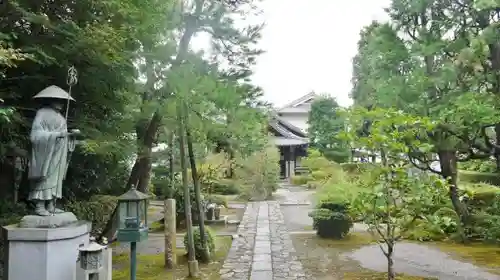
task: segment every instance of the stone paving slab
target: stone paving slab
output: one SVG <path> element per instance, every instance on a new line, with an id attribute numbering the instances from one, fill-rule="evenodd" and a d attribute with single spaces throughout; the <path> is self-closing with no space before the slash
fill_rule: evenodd
<path id="1" fill-rule="evenodd" d="M 268 202 L 267 201 L 249 203 L 246 210 L 238 230 L 238 239 L 235 239 L 221 270 L 221 280 L 312 280 L 305 275 L 302 265 L 295 254 L 295 251 L 284 221 L 280 208 L 279 202 L 273 201 Z"/>
<path id="2" fill-rule="evenodd" d="M 273 280 L 313 280 L 308 276 L 306 275 L 301 263 L 298 259 L 290 236 L 285 224 L 283 215 L 280 209 L 279 202 L 273 201 L 268 203 L 269 208 L 271 239 L 271 246 L 273 261 Z"/>
<path id="3" fill-rule="evenodd" d="M 241 222 L 238 228 L 238 238 L 233 240 L 233 242 L 225 261 L 220 271 L 221 276 L 221 280 L 246 280 L 250 279 L 250 274 L 253 257 L 253 252 L 255 241 L 259 204 L 254 202 L 252 203 L 248 203 Z M 266 280 L 264 277 L 262 280 Z"/>

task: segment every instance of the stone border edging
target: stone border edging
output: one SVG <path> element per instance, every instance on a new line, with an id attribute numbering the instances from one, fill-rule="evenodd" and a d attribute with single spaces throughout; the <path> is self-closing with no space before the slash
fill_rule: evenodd
<path id="1" fill-rule="evenodd" d="M 248 280 L 250 277 L 250 273 L 252 264 L 258 214 L 258 203 L 254 202 L 249 202 L 246 207 L 243 217 L 237 231 L 239 237 L 233 240 L 232 245 L 221 269 L 220 270 L 221 280 Z"/>

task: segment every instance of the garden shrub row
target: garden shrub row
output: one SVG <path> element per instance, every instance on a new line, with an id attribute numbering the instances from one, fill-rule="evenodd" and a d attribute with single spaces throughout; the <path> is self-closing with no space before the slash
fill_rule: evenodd
<path id="1" fill-rule="evenodd" d="M 458 176 L 459 180 L 463 182 L 476 183 L 486 183 L 491 185 L 500 186 L 500 174 L 496 173 L 477 172 L 473 171 L 460 170 L 458 174 Z"/>

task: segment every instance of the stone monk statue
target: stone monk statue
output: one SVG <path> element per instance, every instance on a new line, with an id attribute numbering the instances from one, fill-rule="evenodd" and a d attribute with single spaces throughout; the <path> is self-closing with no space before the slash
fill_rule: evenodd
<path id="1" fill-rule="evenodd" d="M 33 97 L 42 104 L 41 108 L 37 111 L 36 116 L 33 122 L 30 137 L 32 145 L 29 168 L 29 177 L 32 187 L 27 199 L 32 201 L 36 204 L 35 211 L 36 215 L 42 216 L 46 216 L 63 213 L 64 211 L 56 208 L 55 200 L 62 198 L 62 184 L 65 177 L 68 165 L 68 151 L 74 147 L 75 136 L 79 135 L 79 130 L 67 131 L 67 123 L 62 111 L 69 99 L 74 102 L 74 99 L 64 90 L 56 86 L 50 86 Z"/>

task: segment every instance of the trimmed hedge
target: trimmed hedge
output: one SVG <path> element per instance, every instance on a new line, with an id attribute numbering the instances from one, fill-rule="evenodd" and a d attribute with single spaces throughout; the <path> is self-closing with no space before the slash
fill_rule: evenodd
<path id="1" fill-rule="evenodd" d="M 295 185 L 299 186 L 307 184 L 308 181 L 312 179 L 307 175 L 295 175 L 291 177 L 291 181 L 293 185 Z"/>
<path id="2" fill-rule="evenodd" d="M 484 183 L 497 186 L 500 186 L 500 174 L 496 173 L 490 173 L 478 172 L 472 171 L 460 170 L 458 174 L 458 178 L 460 181 L 472 183 Z"/>
<path id="3" fill-rule="evenodd" d="M 348 172 L 349 173 L 358 174 L 370 168 L 373 164 L 374 163 L 360 162 L 351 162 L 349 163 L 341 163 L 340 165 L 344 171 Z"/>
<path id="4" fill-rule="evenodd" d="M 313 218 L 313 227 L 321 238 L 337 239 L 341 239 L 346 236 L 353 225 L 353 221 L 349 215 L 349 203 L 342 199 L 333 197 L 320 201 L 319 203 L 313 211 L 309 213 L 309 216 Z"/>

